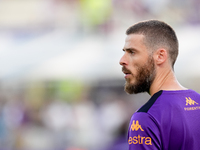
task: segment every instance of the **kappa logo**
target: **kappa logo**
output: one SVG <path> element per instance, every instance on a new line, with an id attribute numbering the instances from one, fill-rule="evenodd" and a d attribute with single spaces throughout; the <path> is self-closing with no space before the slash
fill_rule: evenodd
<path id="1" fill-rule="evenodd" d="M 199 104 L 193 100 L 189 97 L 187 98 L 186 96 L 186 106 L 188 105 L 192 105 Z"/>
<path id="2" fill-rule="evenodd" d="M 187 111 L 191 111 L 200 110 L 200 107 L 197 102 L 193 100 L 189 97 L 186 97 L 186 106 L 188 107 L 184 107 L 184 110 Z"/>
<path id="3" fill-rule="evenodd" d="M 138 119 L 137 121 L 136 119 L 136 123 L 134 119 L 130 128 L 130 130 L 134 131 L 138 131 L 140 129 L 142 131 L 144 131 L 139 123 Z"/>

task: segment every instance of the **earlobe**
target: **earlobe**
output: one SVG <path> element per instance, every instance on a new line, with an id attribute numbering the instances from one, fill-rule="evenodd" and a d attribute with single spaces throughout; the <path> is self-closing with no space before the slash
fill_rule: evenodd
<path id="1" fill-rule="evenodd" d="M 155 58 L 154 58 L 156 63 L 159 65 L 164 63 L 166 61 L 167 57 L 167 51 L 164 49 L 158 49 L 155 54 Z"/>

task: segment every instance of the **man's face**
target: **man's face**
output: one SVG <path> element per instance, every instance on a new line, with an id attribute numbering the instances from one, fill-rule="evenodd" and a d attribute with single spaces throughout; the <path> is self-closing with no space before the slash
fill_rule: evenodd
<path id="1" fill-rule="evenodd" d="M 125 75 L 126 82 L 125 87 L 125 91 L 130 94 L 137 93 L 145 92 L 149 92 L 150 87 L 155 77 L 156 73 L 154 61 L 152 56 L 150 56 L 145 45 L 144 44 L 143 39 L 144 41 L 144 36 L 140 34 L 131 34 L 127 36 L 123 50 L 124 54 L 120 60 L 120 65 L 122 66 L 122 70 Z"/>

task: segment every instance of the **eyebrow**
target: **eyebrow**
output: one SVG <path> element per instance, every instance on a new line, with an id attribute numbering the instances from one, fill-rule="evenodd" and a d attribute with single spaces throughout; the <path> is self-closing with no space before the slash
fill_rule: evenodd
<path id="1" fill-rule="evenodd" d="M 133 48 L 125 48 L 124 50 L 124 48 L 121 50 L 126 51 L 137 51 L 137 49 Z"/>

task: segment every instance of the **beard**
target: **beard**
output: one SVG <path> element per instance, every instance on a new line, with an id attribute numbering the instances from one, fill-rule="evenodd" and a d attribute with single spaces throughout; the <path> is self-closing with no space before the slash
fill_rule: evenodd
<path id="1" fill-rule="evenodd" d="M 131 79 L 126 79 L 126 81 L 124 89 L 128 94 L 135 94 L 145 92 L 149 92 L 150 88 L 151 85 L 155 78 L 156 73 L 155 66 L 154 62 L 152 57 L 149 57 L 147 63 L 142 66 L 137 66 L 137 74 L 133 77 L 135 77 L 135 83 L 131 83 L 130 80 Z M 123 67 L 122 70 L 131 72 L 124 67 Z"/>

